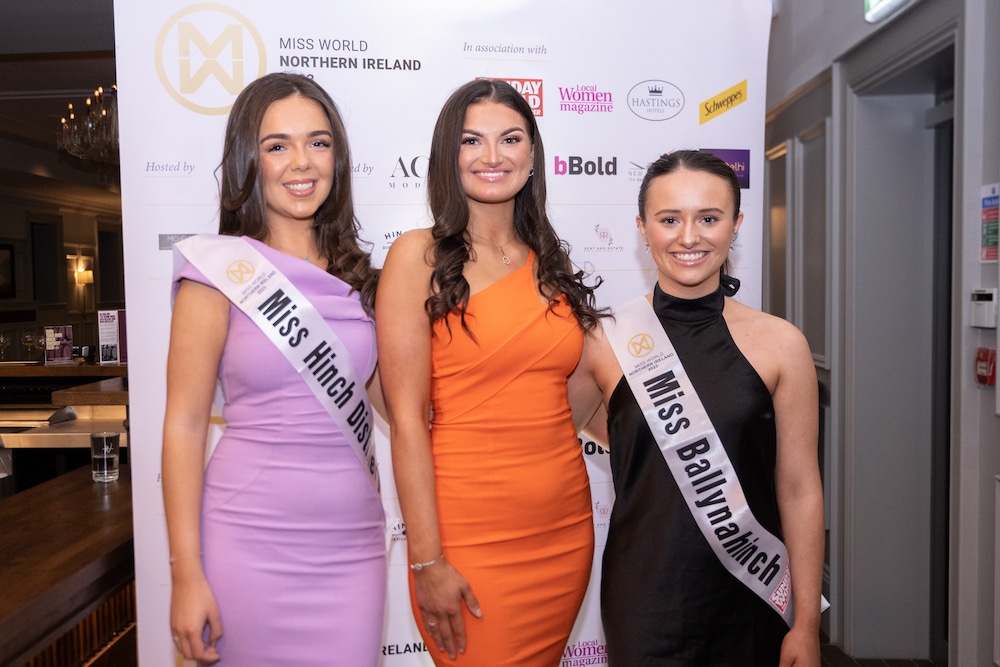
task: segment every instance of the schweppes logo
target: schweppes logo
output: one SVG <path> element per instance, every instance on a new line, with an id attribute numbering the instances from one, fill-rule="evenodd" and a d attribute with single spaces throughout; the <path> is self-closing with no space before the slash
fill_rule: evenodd
<path id="1" fill-rule="evenodd" d="M 636 335 L 629 339 L 628 344 L 628 350 L 630 355 L 634 357 L 642 357 L 646 356 L 653 351 L 654 344 L 653 339 L 649 334 L 643 333 Z"/>
<path id="2" fill-rule="evenodd" d="M 227 6 L 215 3 L 199 3 L 180 9 L 165 22 L 157 38 L 154 56 L 159 80 L 166 91 L 183 106 L 195 112 L 207 115 L 222 115 L 228 112 L 235 98 L 246 85 L 266 73 L 266 56 L 264 43 L 258 31 L 245 16 Z"/>
<path id="3" fill-rule="evenodd" d="M 703 124 L 725 113 L 735 107 L 747 101 L 747 79 L 711 98 L 701 103 L 699 113 L 699 124 Z"/>
<path id="4" fill-rule="evenodd" d="M 244 284 L 250 281 L 253 277 L 255 273 L 255 268 L 252 262 L 244 259 L 241 259 L 231 262 L 225 271 L 230 281 L 236 284 Z"/>

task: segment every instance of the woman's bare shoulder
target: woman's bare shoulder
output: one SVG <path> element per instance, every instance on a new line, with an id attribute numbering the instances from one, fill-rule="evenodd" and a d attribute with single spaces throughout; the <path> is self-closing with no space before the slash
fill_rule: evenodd
<path id="1" fill-rule="evenodd" d="M 727 298 L 724 314 L 731 335 L 738 348 L 758 373 L 773 394 L 781 377 L 789 373 L 811 372 L 813 367 L 812 353 L 805 337 L 793 324 L 782 318 L 769 314 Z"/>
<path id="2" fill-rule="evenodd" d="M 726 298 L 724 316 L 731 331 L 745 332 L 757 336 L 766 336 L 791 341 L 803 339 L 801 332 L 791 323 L 784 319 L 762 311 L 730 298 Z"/>
<path id="3" fill-rule="evenodd" d="M 425 267 L 429 270 L 433 263 L 433 255 L 434 241 L 430 229 L 420 228 L 407 231 L 393 241 L 386 257 L 386 265 L 399 264 L 411 270 Z"/>

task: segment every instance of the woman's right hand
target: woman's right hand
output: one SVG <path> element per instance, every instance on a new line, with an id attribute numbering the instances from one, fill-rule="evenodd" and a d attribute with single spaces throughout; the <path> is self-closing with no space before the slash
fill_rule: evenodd
<path id="1" fill-rule="evenodd" d="M 203 574 L 193 574 L 183 579 L 174 581 L 171 600 L 171 627 L 173 639 L 177 650 L 188 660 L 196 660 L 208 663 L 215 662 L 220 658 L 215 645 L 222 635 L 222 625 L 217 603 L 209 585 Z M 206 642 L 206 625 L 208 629 L 208 639 Z"/>
<path id="2" fill-rule="evenodd" d="M 482 611 L 469 583 L 448 561 L 442 559 L 432 565 L 414 573 L 416 601 L 426 630 L 436 644 L 439 651 L 446 651 L 452 660 L 456 658 L 456 653 L 465 653 L 466 637 L 461 607 L 463 599 L 473 617 L 482 618 Z"/>

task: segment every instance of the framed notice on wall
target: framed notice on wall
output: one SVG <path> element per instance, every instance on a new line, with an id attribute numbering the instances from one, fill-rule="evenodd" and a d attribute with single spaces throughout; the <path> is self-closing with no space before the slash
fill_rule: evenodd
<path id="1" fill-rule="evenodd" d="M 1000 225 L 1000 184 L 996 184 L 984 185 L 981 192 L 981 228 L 980 261 L 984 263 L 998 261 L 998 225 Z"/>

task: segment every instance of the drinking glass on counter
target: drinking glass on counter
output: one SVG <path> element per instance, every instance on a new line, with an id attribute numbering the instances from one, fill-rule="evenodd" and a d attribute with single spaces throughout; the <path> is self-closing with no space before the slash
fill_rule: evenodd
<path id="1" fill-rule="evenodd" d="M 0 360 L 6 360 L 6 349 L 11 345 L 12 341 L 10 333 L 6 330 L 0 330 Z"/>
<path id="2" fill-rule="evenodd" d="M 32 359 L 35 342 L 35 335 L 34 330 L 30 329 L 22 329 L 20 340 L 26 352 L 28 360 Z"/>
<path id="3" fill-rule="evenodd" d="M 92 477 L 95 482 L 111 482 L 119 479 L 119 452 L 120 432 L 97 432 L 91 434 Z"/>

